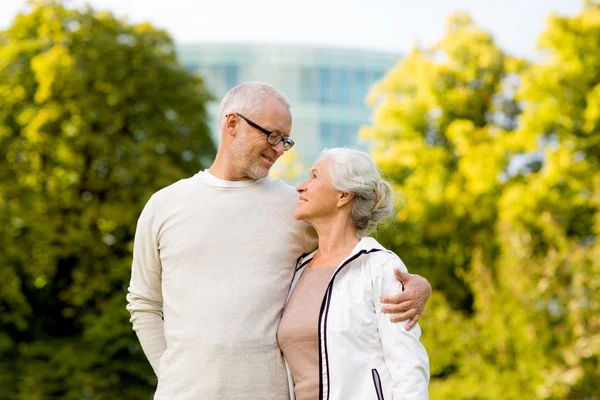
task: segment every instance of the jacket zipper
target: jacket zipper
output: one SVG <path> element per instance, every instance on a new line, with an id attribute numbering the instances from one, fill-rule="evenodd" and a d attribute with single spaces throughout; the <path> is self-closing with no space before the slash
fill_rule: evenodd
<path id="1" fill-rule="evenodd" d="M 382 386 L 380 376 L 376 368 L 371 370 L 374 385 L 378 400 L 384 400 L 384 398 Z"/>

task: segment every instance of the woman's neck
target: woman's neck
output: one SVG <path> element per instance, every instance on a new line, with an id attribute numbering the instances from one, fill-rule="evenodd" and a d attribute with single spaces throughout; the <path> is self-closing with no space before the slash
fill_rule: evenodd
<path id="1" fill-rule="evenodd" d="M 318 235 L 318 248 L 310 266 L 313 268 L 319 268 L 336 266 L 351 253 L 359 241 L 353 226 L 345 221 L 341 223 L 330 222 L 322 224 L 312 224 Z"/>

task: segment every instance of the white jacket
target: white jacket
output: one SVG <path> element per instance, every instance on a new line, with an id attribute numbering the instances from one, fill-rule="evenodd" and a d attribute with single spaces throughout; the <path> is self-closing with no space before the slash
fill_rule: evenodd
<path id="1" fill-rule="evenodd" d="M 420 327 L 416 325 L 409 331 L 405 330 L 406 322 L 394 323 L 390 321 L 390 315 L 381 312 L 381 296 L 395 294 L 403 290 L 402 285 L 395 277 L 393 269 L 408 270 L 397 255 L 381 246 L 376 240 L 370 237 L 363 237 L 352 252 L 336 269 L 328 286 L 322 302 L 319 319 L 320 375 L 320 400 L 371 400 L 428 399 L 429 363 L 426 351 L 419 340 L 421 333 Z M 298 259 L 290 293 L 314 254 L 314 252 Z M 292 400 L 294 399 L 293 383 L 288 367 L 288 375 Z"/>

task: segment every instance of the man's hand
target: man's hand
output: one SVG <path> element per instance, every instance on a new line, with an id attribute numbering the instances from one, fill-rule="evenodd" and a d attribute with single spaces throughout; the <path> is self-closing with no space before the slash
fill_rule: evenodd
<path id="1" fill-rule="evenodd" d="M 398 280 L 402 282 L 404 290 L 396 295 L 387 296 L 382 298 L 382 303 L 388 303 L 382 307 L 382 312 L 392 314 L 390 318 L 392 322 L 399 322 L 409 319 L 405 329 L 410 330 L 417 322 L 424 309 L 425 305 L 431 294 L 431 286 L 426 279 L 418 275 L 413 275 L 409 273 L 405 273 L 395 269 L 394 272 Z"/>

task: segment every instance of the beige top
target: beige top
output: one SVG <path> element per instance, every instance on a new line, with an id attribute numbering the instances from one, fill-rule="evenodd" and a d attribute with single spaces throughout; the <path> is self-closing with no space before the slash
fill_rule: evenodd
<path id="1" fill-rule="evenodd" d="M 314 400 L 319 398 L 319 361 L 318 338 L 318 324 L 319 314 L 324 294 L 336 267 L 327 267 L 325 268 L 306 268 L 293 290 L 281 320 L 278 331 L 278 337 L 279 345 L 288 363 L 294 383 L 294 389 L 296 400 Z"/>

